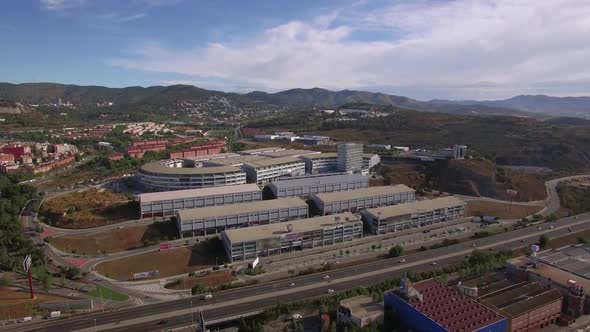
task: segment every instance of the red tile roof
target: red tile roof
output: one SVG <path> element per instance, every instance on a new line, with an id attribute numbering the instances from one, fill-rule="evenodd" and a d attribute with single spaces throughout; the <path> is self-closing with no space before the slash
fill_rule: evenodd
<path id="1" fill-rule="evenodd" d="M 475 331 L 505 318 L 491 310 L 466 296 L 456 290 L 445 285 L 433 279 L 428 279 L 411 285 L 423 296 L 422 301 L 416 298 L 412 298 L 409 302 L 414 307 L 425 315 L 450 331 L 462 332 Z"/>

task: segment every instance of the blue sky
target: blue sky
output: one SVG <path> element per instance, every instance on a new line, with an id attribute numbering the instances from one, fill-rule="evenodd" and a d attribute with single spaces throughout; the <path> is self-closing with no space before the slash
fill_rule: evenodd
<path id="1" fill-rule="evenodd" d="M 409 96 L 414 98 L 485 99 L 503 98 L 519 94 L 590 95 L 590 2 L 583 0 L 458 0 L 454 1 L 432 0 L 401 1 L 337 0 L 258 1 L 190 0 L 4 0 L 0 6 L 0 40 L 3 46 L 0 52 L 0 82 L 51 82 L 110 86 L 192 84 L 205 88 L 241 92 L 256 90 L 275 91 L 292 88 L 362 89 Z"/>

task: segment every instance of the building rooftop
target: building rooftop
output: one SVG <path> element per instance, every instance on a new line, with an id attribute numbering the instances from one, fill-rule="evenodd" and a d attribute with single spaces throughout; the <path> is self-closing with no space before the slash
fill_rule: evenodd
<path id="1" fill-rule="evenodd" d="M 584 244 L 580 244 L 575 246 L 570 246 L 552 250 L 545 251 L 538 253 L 538 258 L 544 262 L 564 270 L 581 276 L 590 280 L 590 245 Z"/>
<path id="2" fill-rule="evenodd" d="M 387 206 L 377 208 L 367 209 L 367 212 L 376 217 L 381 213 L 381 218 L 387 218 L 415 213 L 421 211 L 427 211 L 461 205 L 465 205 L 464 201 L 452 196 L 437 198 L 430 200 L 415 201 L 413 202 Z"/>
<path id="3" fill-rule="evenodd" d="M 169 167 L 160 162 L 161 161 L 156 161 L 143 165 L 139 170 L 145 172 L 154 173 L 176 175 L 189 175 L 208 174 L 227 173 L 242 172 L 239 168 L 231 166 L 207 167 L 195 167 L 191 168 L 179 167 Z"/>
<path id="4" fill-rule="evenodd" d="M 363 153 L 363 158 L 370 158 L 374 156 L 379 156 L 378 154 L 372 153 Z"/>
<path id="5" fill-rule="evenodd" d="M 497 309 L 506 316 L 515 317 L 527 312 L 538 308 L 556 300 L 561 300 L 562 297 L 558 290 L 545 288 L 536 282 L 530 282 L 516 285 L 504 291 L 485 297 L 481 299 L 482 303 Z"/>
<path id="6" fill-rule="evenodd" d="M 182 220 L 201 219 L 211 218 L 219 216 L 224 216 L 240 214 L 247 214 L 253 212 L 272 210 L 284 208 L 292 208 L 303 207 L 307 208 L 307 204 L 301 199 L 297 197 L 292 197 L 290 198 L 286 198 L 251 202 L 208 207 L 179 210 L 177 212 L 178 217 Z"/>
<path id="7" fill-rule="evenodd" d="M 546 263 L 542 261 L 537 262 L 536 267 L 532 266 L 530 258 L 524 256 L 520 256 L 507 261 L 509 264 L 526 267 L 529 272 L 535 273 L 551 280 L 556 283 L 563 285 L 567 287 L 568 280 L 574 280 L 585 289 L 590 289 L 590 279 Z"/>
<path id="8" fill-rule="evenodd" d="M 251 149 L 247 150 L 237 151 L 241 154 L 259 154 L 265 152 L 279 151 L 286 150 L 286 148 L 276 147 L 267 147 L 265 148 Z"/>
<path id="9" fill-rule="evenodd" d="M 480 276 L 473 277 L 461 281 L 461 285 L 469 288 L 476 287 L 478 288 L 477 296 L 478 298 L 506 289 L 515 285 L 515 282 L 507 279 L 504 273 L 490 273 Z"/>
<path id="10" fill-rule="evenodd" d="M 336 158 L 337 158 L 337 153 L 334 153 L 331 152 L 327 153 L 313 154 L 303 155 L 299 157 L 303 159 L 308 159 L 312 160 L 317 159 Z"/>
<path id="11" fill-rule="evenodd" d="M 273 166 L 297 162 L 301 162 L 302 163 L 303 161 L 297 158 L 293 157 L 282 157 L 278 158 L 271 158 L 253 161 L 246 162 L 243 164 L 253 168 L 257 168 Z"/>
<path id="12" fill-rule="evenodd" d="M 296 220 L 284 223 L 278 223 L 228 230 L 224 231 L 226 235 L 232 243 L 236 243 L 261 240 L 265 239 L 278 238 L 290 233 L 295 234 L 329 228 L 335 228 L 345 223 L 362 223 L 357 217 L 350 213 L 344 213 L 325 216 Z M 293 228 L 292 232 L 288 232 L 287 224 L 291 224 Z M 340 217 L 338 222 L 336 217 Z"/>
<path id="13" fill-rule="evenodd" d="M 402 184 L 391 186 L 380 186 L 372 187 L 350 191 L 339 192 L 323 193 L 313 195 L 322 201 L 326 203 L 339 201 L 356 199 L 369 197 L 386 195 L 398 193 L 409 192 L 414 192 L 414 189 Z"/>
<path id="14" fill-rule="evenodd" d="M 376 302 L 371 296 L 367 295 L 363 295 L 345 299 L 340 301 L 340 306 L 344 307 L 350 310 L 352 314 L 363 319 L 371 318 L 379 315 L 384 313 L 384 308 L 383 304 Z"/>
<path id="15" fill-rule="evenodd" d="M 239 154 L 233 153 L 223 153 L 219 154 L 209 155 L 200 156 L 184 157 L 180 159 L 183 159 L 197 161 L 211 160 L 218 159 L 222 159 L 227 158 L 240 156 Z"/>
<path id="16" fill-rule="evenodd" d="M 274 158 L 285 157 L 290 156 L 294 156 L 296 157 L 304 155 L 313 155 L 322 154 L 318 151 L 306 150 L 288 149 L 286 150 L 270 152 L 263 152 L 262 155 Z"/>
<path id="17" fill-rule="evenodd" d="M 429 279 L 415 283 L 411 286 L 421 295 L 421 300 L 416 297 L 407 299 L 406 302 L 425 315 L 449 331 L 458 332 L 476 331 L 502 320 L 505 318 L 490 309 L 454 289 L 447 286 L 433 279 Z M 399 289 L 394 292 L 398 293 Z"/>
<path id="18" fill-rule="evenodd" d="M 209 164 L 213 164 L 221 166 L 225 166 L 240 165 L 249 162 L 257 161 L 261 160 L 272 159 L 262 155 L 254 154 L 256 155 L 238 155 L 234 157 L 230 157 L 221 159 L 214 159 L 206 161 Z"/>
<path id="19" fill-rule="evenodd" d="M 368 181 L 368 177 L 360 174 L 336 173 L 327 173 L 319 175 L 312 175 L 296 177 L 275 180 L 268 185 L 273 186 L 279 189 L 284 188 L 299 187 L 306 186 L 323 184 L 342 183 L 358 181 L 362 181 L 363 180 Z"/>
<path id="20" fill-rule="evenodd" d="M 170 191 L 151 193 L 145 193 L 139 195 L 140 202 L 150 202 L 197 197 L 203 197 L 229 194 L 247 192 L 259 192 L 260 188 L 255 184 L 242 184 L 240 185 L 225 186 L 197 189 L 193 189 Z"/>

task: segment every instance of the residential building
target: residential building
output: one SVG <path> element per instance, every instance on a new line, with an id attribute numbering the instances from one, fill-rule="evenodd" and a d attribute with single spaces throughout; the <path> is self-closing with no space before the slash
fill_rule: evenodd
<path id="1" fill-rule="evenodd" d="M 210 167 L 183 167 L 183 161 L 178 159 L 171 159 L 169 160 L 152 162 L 144 165 L 138 171 L 140 182 L 147 191 L 164 191 L 213 187 L 243 184 L 246 184 L 246 174 L 238 168 L 230 166 Z"/>
<path id="2" fill-rule="evenodd" d="M 357 217 L 349 213 L 291 221 L 287 223 L 276 223 L 250 227 L 225 230 L 221 235 L 228 258 L 231 262 L 241 260 L 253 259 L 257 257 L 275 255 L 326 246 L 362 238 L 363 232 L 363 224 Z"/>
<path id="3" fill-rule="evenodd" d="M 292 157 L 283 157 L 279 158 L 275 158 L 248 162 L 244 163 L 241 167 L 247 175 L 248 182 L 263 184 L 277 179 L 283 177 L 305 175 L 305 163 L 300 159 Z"/>
<path id="4" fill-rule="evenodd" d="M 188 232 L 194 235 L 217 233 L 229 229 L 245 227 L 289 221 L 308 217 L 308 206 L 304 201 L 299 198 L 292 197 L 282 199 L 257 201 L 245 203 L 180 210 L 176 211 L 176 218 L 178 229 L 181 235 Z"/>
<path id="5" fill-rule="evenodd" d="M 358 172 L 362 169 L 363 163 L 363 145 L 355 143 L 344 143 L 337 146 L 337 167 L 338 171 L 345 172 Z"/>
<path id="6" fill-rule="evenodd" d="M 305 170 L 307 174 L 311 174 L 328 173 L 336 171 L 337 167 L 337 153 L 323 153 L 319 154 L 315 154 L 303 155 L 298 157 L 305 162 Z"/>
<path id="7" fill-rule="evenodd" d="M 338 173 L 328 174 L 297 177 L 281 179 L 276 180 L 266 185 L 272 193 L 274 197 L 280 198 L 287 197 L 295 197 L 308 198 L 315 194 L 333 192 L 347 191 L 368 188 L 368 177 L 359 174 Z"/>
<path id="8" fill-rule="evenodd" d="M 434 279 L 429 279 L 414 283 L 404 278 L 399 288 L 388 292 L 384 296 L 384 303 L 386 308 L 390 308 L 396 319 L 402 322 L 407 328 L 417 332 L 457 332 L 461 331 L 470 332 L 507 332 L 508 323 L 506 318 L 474 300 Z"/>
<path id="9" fill-rule="evenodd" d="M 180 190 L 152 193 L 139 194 L 140 214 L 140 218 L 169 217 L 175 215 L 176 210 L 240 203 L 258 201 L 262 199 L 262 193 L 259 187 L 254 184 L 243 184 L 237 185 L 197 189 Z"/>
<path id="10" fill-rule="evenodd" d="M 326 193 L 313 194 L 312 198 L 314 205 L 322 215 L 337 213 L 348 211 L 355 213 L 360 210 L 376 207 L 415 201 L 415 190 L 404 185 L 399 184 L 392 186 L 382 186 L 372 187 L 350 191 L 345 191 Z"/>
<path id="11" fill-rule="evenodd" d="M 361 328 L 366 326 L 373 322 L 377 324 L 382 324 L 384 316 L 384 308 L 382 304 L 374 300 L 372 296 L 368 295 L 363 295 L 341 300 L 337 309 L 337 324 L 351 324 Z"/>
<path id="12" fill-rule="evenodd" d="M 412 202 L 413 198 L 409 203 L 367 209 L 361 211 L 362 218 L 365 223 L 366 228 L 373 234 L 383 234 L 388 232 L 392 232 L 439 223 L 445 222 L 465 217 L 465 202 L 454 197 L 451 196 Z"/>

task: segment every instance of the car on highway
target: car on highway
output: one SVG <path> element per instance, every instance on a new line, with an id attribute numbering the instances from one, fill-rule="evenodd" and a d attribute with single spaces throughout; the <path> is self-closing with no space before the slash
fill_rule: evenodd
<path id="1" fill-rule="evenodd" d="M 538 226 L 537 229 L 540 230 L 543 228 L 540 226 Z"/>
<path id="2" fill-rule="evenodd" d="M 296 314 L 298 313 L 292 315 L 292 319 L 295 320 L 302 319 L 302 315 L 300 314 Z"/>
<path id="3" fill-rule="evenodd" d="M 294 284 L 296 283 L 292 282 L 290 284 L 289 282 L 289 287 L 292 287 L 296 285 Z"/>
<path id="4" fill-rule="evenodd" d="M 328 288 L 327 293 L 332 293 L 335 291 L 333 289 L 329 289 Z"/>
<path id="5" fill-rule="evenodd" d="M 158 321 L 157 325 L 163 325 L 168 323 L 168 320 L 162 320 Z"/>
<path id="6" fill-rule="evenodd" d="M 212 294 L 206 294 L 201 298 L 204 300 L 208 300 L 213 298 Z"/>
<path id="7" fill-rule="evenodd" d="M 572 229 L 571 227 L 570 227 L 568 227 L 568 231 L 570 231 L 571 233 Z"/>
<path id="8" fill-rule="evenodd" d="M 477 246 L 475 242 L 474 244 L 473 242 L 472 247 L 476 247 Z"/>
<path id="9" fill-rule="evenodd" d="M 322 278 L 325 280 L 330 279 L 330 276 L 328 275 L 324 275 Z"/>
<path id="10" fill-rule="evenodd" d="M 431 262 L 431 265 L 437 265 L 437 263 L 438 262 L 435 261 Z"/>
<path id="11" fill-rule="evenodd" d="M 403 258 L 399 260 L 399 263 L 405 263 L 406 261 L 407 260 Z"/>

